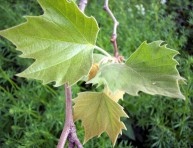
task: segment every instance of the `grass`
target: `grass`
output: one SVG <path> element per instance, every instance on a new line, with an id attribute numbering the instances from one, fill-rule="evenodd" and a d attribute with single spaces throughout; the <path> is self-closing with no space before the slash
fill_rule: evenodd
<path id="1" fill-rule="evenodd" d="M 124 106 L 125 110 L 131 118 L 123 121 L 129 126 L 128 131 L 124 131 L 123 135 L 119 137 L 118 141 L 115 147 L 119 148 L 126 147 L 163 147 L 188 148 L 193 146 L 193 61 L 191 41 L 190 38 L 191 28 L 181 25 L 175 21 L 178 13 L 169 11 L 167 5 L 173 8 L 173 3 L 164 5 L 154 0 L 145 2 L 141 0 L 135 1 L 134 0 L 128 1 L 122 1 L 110 1 L 110 7 L 120 23 L 118 30 L 118 46 L 122 54 L 127 58 L 145 39 L 149 42 L 160 39 L 166 41 L 169 47 L 178 50 L 181 54 L 176 58 L 180 64 L 178 67 L 180 74 L 187 79 L 187 85 L 181 85 L 182 92 L 186 97 L 186 101 L 157 96 L 152 96 L 141 93 L 140 97 L 134 97 L 127 95 L 124 96 L 124 101 L 119 102 Z M 21 72 L 33 61 L 24 59 L 17 57 L 20 53 L 16 51 L 14 45 L 0 37 L 0 147 L 5 148 L 19 148 L 54 147 L 56 145 L 64 124 L 64 92 L 63 87 L 55 88 L 50 85 L 42 85 L 39 81 L 28 80 L 14 76 L 15 74 Z M 30 15 L 38 15 L 43 13 L 35 0 L 30 0 L 26 2 L 25 0 L 10 0 L 4 1 L 0 0 L 0 30 L 13 26 L 25 21 L 21 16 Z M 99 23 L 100 29 L 99 37 L 96 44 L 101 47 L 112 53 L 113 48 L 109 40 L 111 36 L 113 26 L 112 21 L 106 13 L 102 10 L 103 2 L 97 0 L 95 1 L 90 1 L 86 10 L 86 14 L 95 16 Z M 109 148 L 113 146 L 105 132 L 100 138 L 94 138 L 83 146 L 87 148 L 96 148 L 100 147 Z M 83 84 L 79 84 L 73 87 L 73 97 L 75 97 L 80 90 L 92 89 Z M 81 126 L 81 122 L 76 122 L 78 135 L 83 142 L 84 130 Z M 145 16 L 135 7 L 141 3 L 145 9 Z M 186 14 L 188 18 L 189 25 L 191 26 L 193 18 L 192 12 Z M 183 8 L 189 5 L 188 0 L 183 4 Z M 178 6 L 176 3 L 175 8 Z"/>

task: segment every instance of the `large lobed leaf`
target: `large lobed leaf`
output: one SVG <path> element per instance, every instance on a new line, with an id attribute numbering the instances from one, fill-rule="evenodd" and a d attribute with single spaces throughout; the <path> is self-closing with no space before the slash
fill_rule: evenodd
<path id="1" fill-rule="evenodd" d="M 44 84 L 55 81 L 55 86 L 59 86 L 67 82 L 71 85 L 78 81 L 82 76 L 87 75 L 92 64 L 92 54 L 94 47 L 96 39 L 97 34 L 99 29 L 96 21 L 93 17 L 89 18 L 84 15 L 78 8 L 74 2 L 69 2 L 66 0 L 38 0 L 43 9 L 45 13 L 41 16 L 26 16 L 27 22 L 12 28 L 6 30 L 0 31 L 0 35 L 1 35 L 8 39 L 16 45 L 18 50 L 24 54 L 20 55 L 25 58 L 31 58 L 36 59 L 34 63 L 22 73 L 18 74 L 18 76 L 35 79 L 42 80 Z"/>
<path id="2" fill-rule="evenodd" d="M 141 91 L 153 95 L 157 94 L 177 98 L 181 98 L 185 99 L 179 88 L 179 81 L 184 80 L 179 74 L 176 68 L 177 62 L 173 57 L 178 53 L 177 51 L 167 48 L 165 44 L 161 46 L 162 41 L 156 41 L 149 44 L 145 42 L 141 44 L 139 48 L 132 54 L 125 64 L 108 64 L 101 67 L 96 77 L 92 79 L 89 83 L 99 83 L 103 82 L 109 87 L 111 91 L 121 90 L 126 92 L 131 95 L 138 95 L 138 92 Z"/>
<path id="3" fill-rule="evenodd" d="M 122 129 L 126 129 L 124 124 L 120 121 L 120 117 L 127 117 L 126 113 L 124 112 L 122 107 L 117 103 L 114 101 L 107 95 L 103 92 L 82 92 L 84 93 L 79 93 L 77 98 L 75 98 L 74 103 L 75 101 L 74 110 L 74 119 L 75 121 L 80 119 L 81 120 L 85 130 L 85 134 L 84 143 L 86 142 L 93 137 L 98 135 L 99 136 L 104 132 L 106 131 L 110 138 L 114 146 L 119 133 L 122 133 Z"/>

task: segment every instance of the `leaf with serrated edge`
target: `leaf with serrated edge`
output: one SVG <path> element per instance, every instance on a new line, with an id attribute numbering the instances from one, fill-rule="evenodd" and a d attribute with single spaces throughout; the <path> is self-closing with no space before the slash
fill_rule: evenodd
<path id="1" fill-rule="evenodd" d="M 6 30 L 0 31 L 0 35 L 8 39 L 16 45 L 18 50 L 24 53 L 20 56 L 26 58 L 32 58 L 36 60 L 31 66 L 17 76 L 42 80 L 44 84 L 55 81 L 55 86 L 59 86 L 67 82 L 71 85 L 75 83 L 85 75 L 87 75 L 92 64 L 92 55 L 94 47 L 95 47 L 96 37 L 99 29 L 96 20 L 92 17 L 89 18 L 80 11 L 74 2 L 69 2 L 66 0 L 39 0 L 39 2 L 42 7 L 44 11 L 44 14 L 40 16 L 26 16 L 27 22 L 12 28 Z"/>
<path id="2" fill-rule="evenodd" d="M 98 73 L 89 83 L 97 83 L 102 81 L 104 83 L 109 87 L 111 91 L 122 90 L 129 94 L 134 96 L 138 95 L 138 92 L 141 91 L 153 95 L 162 95 L 170 97 L 186 99 L 181 92 L 179 86 L 179 81 L 184 80 L 179 74 L 178 70 L 176 69 L 177 61 L 173 58 L 178 52 L 174 50 L 167 48 L 165 44 L 161 46 L 162 41 L 157 41 L 147 44 L 146 42 L 142 43 L 138 49 L 132 54 L 125 64 L 111 64 L 105 65 L 101 67 Z"/>
<path id="3" fill-rule="evenodd" d="M 75 102 L 74 109 L 74 120 L 82 120 L 82 126 L 83 124 L 85 130 L 85 134 L 84 143 L 86 142 L 93 137 L 98 135 L 99 136 L 104 132 L 106 131 L 110 138 L 114 146 L 119 133 L 122 133 L 122 129 L 126 129 L 124 123 L 120 121 L 120 117 L 128 117 L 126 113 L 124 112 L 122 107 L 117 103 L 107 96 L 105 93 L 101 92 L 82 92 L 84 93 L 79 93 L 77 98 L 74 99 L 74 104 Z"/>

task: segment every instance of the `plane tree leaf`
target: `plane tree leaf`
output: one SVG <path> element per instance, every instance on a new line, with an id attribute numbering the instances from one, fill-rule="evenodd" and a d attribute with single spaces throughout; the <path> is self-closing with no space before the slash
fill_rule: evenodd
<path id="1" fill-rule="evenodd" d="M 8 39 L 16 45 L 18 50 L 22 52 L 21 57 L 27 58 L 31 58 L 36 59 L 34 63 L 24 71 L 17 76 L 42 80 L 44 84 L 55 81 L 55 86 L 59 86 L 67 82 L 71 85 L 75 83 L 85 75 L 87 75 L 92 64 L 92 53 L 95 46 L 96 38 L 99 29 L 96 20 L 92 17 L 88 17 L 82 13 L 74 2 L 69 2 L 66 0 L 39 0 L 39 3 L 44 10 L 44 14 L 40 16 L 26 16 L 27 22 L 12 28 L 6 30 L 0 31 L 0 35 Z"/>
<path id="2" fill-rule="evenodd" d="M 88 141 L 90 139 L 95 136 L 100 136 L 103 132 L 107 132 L 107 133 L 111 140 L 114 146 L 119 133 L 122 133 L 122 129 L 126 129 L 124 123 L 120 121 L 120 117 L 127 117 L 126 113 L 124 112 L 122 107 L 117 103 L 111 99 L 108 95 L 103 92 L 82 92 L 84 93 L 79 93 L 77 98 L 75 98 L 74 103 L 75 101 L 74 110 L 74 120 L 82 120 L 82 126 L 83 124 L 85 130 L 85 134 L 84 143 Z"/>
<path id="3" fill-rule="evenodd" d="M 176 69 L 177 61 L 173 58 L 178 52 L 174 50 L 167 48 L 165 44 L 161 46 L 162 41 L 156 41 L 148 44 L 146 42 L 142 43 L 138 49 L 133 53 L 125 63 L 110 63 L 100 67 L 98 74 L 94 78 L 89 81 L 89 83 L 94 83 L 105 84 L 109 87 L 111 91 L 122 90 L 129 94 L 134 96 L 138 95 L 138 92 L 141 91 L 153 95 L 157 94 L 177 98 L 181 98 L 186 99 L 181 92 L 179 86 L 179 81 L 185 81 L 179 74 L 178 70 Z"/>

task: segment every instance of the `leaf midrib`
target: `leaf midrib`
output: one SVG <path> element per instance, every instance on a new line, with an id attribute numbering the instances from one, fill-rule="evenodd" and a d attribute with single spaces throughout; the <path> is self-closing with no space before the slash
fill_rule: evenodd
<path id="1" fill-rule="evenodd" d="M 54 8 L 60 12 L 60 14 L 66 18 L 72 25 L 72 27 L 73 25 L 76 30 L 85 40 L 86 41 L 89 43 L 88 41 L 83 34 L 79 31 L 74 23 L 67 17 L 66 17 L 67 16 L 63 14 L 58 8 L 54 6 Z M 60 25 L 56 24 L 56 22 L 54 22 L 51 17 L 47 16 L 50 18 L 51 18 L 50 22 L 52 20 L 53 23 L 61 28 Z M 77 6 L 73 6 L 73 10 L 75 7 Z M 92 20 L 91 23 L 92 25 Z M 51 4 L 50 2 L 49 4 Z M 65 4 L 65 6 L 66 6 L 66 5 Z M 65 9 L 66 9 L 66 8 L 65 7 Z M 45 12 L 46 12 L 46 11 L 45 10 Z M 76 14 L 75 13 L 75 15 L 76 15 Z M 84 14 L 83 13 L 83 15 L 84 15 Z M 45 14 L 45 16 L 46 16 L 46 15 Z"/>
<path id="2" fill-rule="evenodd" d="M 74 44 L 85 45 L 95 46 L 95 45 L 88 43 L 83 43 L 73 42 L 69 42 L 62 40 L 56 39 L 52 39 L 44 38 L 36 36 L 31 36 L 29 37 L 39 39 L 46 40 L 50 41 L 48 40 L 53 41 L 61 42 Z M 28 37 L 28 36 L 27 35 L 27 37 Z"/>
<path id="3" fill-rule="evenodd" d="M 31 38 L 42 39 L 43 40 L 47 40 L 45 41 L 50 40 L 55 42 L 64 43 L 68 43 L 74 45 L 78 45 L 92 47 L 94 48 L 94 45 L 90 44 L 86 44 L 76 43 L 70 42 L 66 42 L 62 40 L 49 39 L 37 37 L 38 36 L 31 36 Z M 46 50 L 45 49 L 44 47 L 43 49 L 33 52 L 32 52 L 29 54 L 23 54 L 24 56 L 36 53 L 40 51 Z M 22 48 L 24 48 L 23 46 Z M 18 46 L 18 48 L 19 48 L 19 47 Z"/>
<path id="4" fill-rule="evenodd" d="M 66 61 L 70 60 L 71 63 L 71 60 L 69 59 L 66 60 L 65 58 L 65 60 L 59 63 L 43 68 L 45 69 L 41 69 L 31 72 L 31 73 L 35 73 L 40 71 L 48 69 L 54 66 L 56 66 Z M 72 57 L 74 57 L 78 55 L 82 50 L 81 50 L 74 56 Z M 29 74 L 30 73 L 25 73 L 25 74 Z M 36 62 L 35 60 L 34 64 Z M 91 49 L 90 48 L 90 50 L 91 50 Z M 72 59 L 72 58 L 71 57 L 71 59 Z M 69 68 L 68 67 L 68 69 L 69 69 Z"/>

